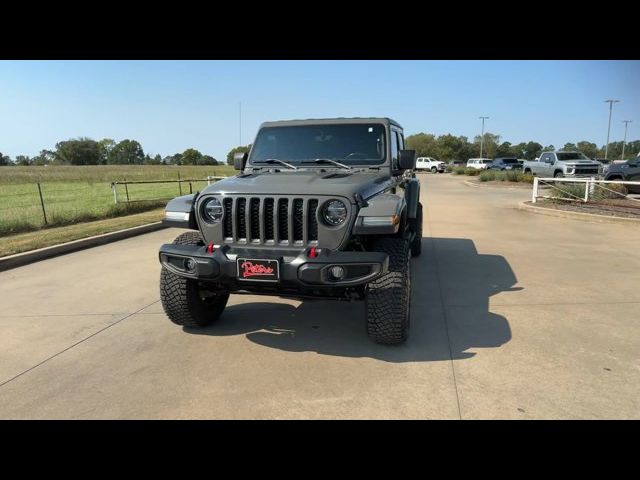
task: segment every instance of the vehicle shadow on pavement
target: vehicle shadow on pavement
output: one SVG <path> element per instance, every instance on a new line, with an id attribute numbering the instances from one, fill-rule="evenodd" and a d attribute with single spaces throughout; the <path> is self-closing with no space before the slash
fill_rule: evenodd
<path id="1" fill-rule="evenodd" d="M 489 297 L 504 291 L 515 291 L 516 278 L 509 264 L 502 256 L 478 254 L 473 241 L 466 239 L 438 238 L 423 238 L 423 255 L 412 260 L 412 294 L 410 339 L 401 346 L 376 345 L 366 336 L 364 302 L 304 301 L 297 306 L 280 303 L 257 302 L 229 305 L 217 323 L 205 329 L 183 329 L 190 334 L 220 336 L 245 334 L 248 339 L 257 344 L 290 352 L 315 352 L 319 354 L 349 357 L 368 357 L 390 362 L 435 361 L 470 358 L 477 354 L 469 349 L 498 347 L 511 340 L 511 331 L 506 317 L 489 312 Z"/>

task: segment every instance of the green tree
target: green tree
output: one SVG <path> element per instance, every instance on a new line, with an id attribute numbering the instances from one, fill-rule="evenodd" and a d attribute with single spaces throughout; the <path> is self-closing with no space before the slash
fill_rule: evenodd
<path id="1" fill-rule="evenodd" d="M 436 139 L 433 134 L 420 133 L 408 136 L 405 140 L 406 148 L 416 150 L 416 157 L 436 157 L 437 149 Z"/>
<path id="2" fill-rule="evenodd" d="M 188 148 L 183 152 L 181 156 L 182 164 L 187 165 L 196 165 L 200 164 L 203 156 L 201 152 L 193 148 Z"/>
<path id="3" fill-rule="evenodd" d="M 28 166 L 32 164 L 32 161 L 29 156 L 23 155 L 17 155 L 16 158 L 16 164 L 22 166 Z"/>
<path id="4" fill-rule="evenodd" d="M 73 165 L 95 165 L 99 163 L 100 155 L 98 144 L 96 141 L 86 137 L 59 142 L 56 145 L 56 163 L 61 163 Z"/>
<path id="5" fill-rule="evenodd" d="M 562 148 L 562 150 L 569 151 L 574 151 L 578 150 L 578 147 L 573 143 L 565 143 L 565 144 Z"/>
<path id="6" fill-rule="evenodd" d="M 217 165 L 219 164 L 217 160 L 213 157 L 209 155 L 203 155 L 203 156 L 201 160 L 201 164 L 206 165 Z"/>
<path id="7" fill-rule="evenodd" d="M 487 132 L 484 135 L 484 140 L 482 143 L 482 156 L 485 158 L 495 158 L 501 136 Z M 474 145 L 478 155 L 480 155 L 481 140 L 481 136 L 479 135 L 474 138 Z"/>
<path id="8" fill-rule="evenodd" d="M 13 162 L 9 156 L 5 155 L 3 155 L 0 151 L 0 166 L 9 166 L 13 165 Z"/>
<path id="9" fill-rule="evenodd" d="M 46 149 L 42 149 L 38 155 L 32 158 L 32 163 L 35 165 L 47 165 L 55 162 L 56 157 L 55 152 Z"/>
<path id="10" fill-rule="evenodd" d="M 555 146 L 551 144 L 547 146 L 542 149 L 543 152 L 551 151 L 555 151 L 556 150 Z"/>
<path id="11" fill-rule="evenodd" d="M 140 143 L 134 140 L 125 139 L 115 145 L 111 150 L 109 156 L 109 163 L 114 164 L 143 164 L 144 160 L 144 152 Z"/>
<path id="12" fill-rule="evenodd" d="M 114 163 L 110 161 L 111 152 L 116 145 L 116 143 L 113 139 L 105 138 L 98 142 L 99 154 L 99 164 L 104 165 Z"/>
<path id="13" fill-rule="evenodd" d="M 543 146 L 537 142 L 530 141 L 525 144 L 524 150 L 524 158 L 528 160 L 533 160 L 538 157 L 539 157 L 543 149 Z"/>
<path id="14" fill-rule="evenodd" d="M 581 141 L 577 143 L 577 149 L 588 157 L 593 159 L 598 157 L 598 148 L 596 144 L 591 142 L 585 141 Z"/>
<path id="15" fill-rule="evenodd" d="M 506 141 L 505 141 L 498 146 L 496 152 L 496 157 L 511 157 L 513 156 L 518 157 L 519 155 L 520 154 L 514 153 L 514 148 L 510 142 Z"/>
<path id="16" fill-rule="evenodd" d="M 235 147 L 228 152 L 227 157 L 227 164 L 229 165 L 233 165 L 233 158 L 235 154 L 241 152 L 245 153 L 245 152 L 249 153 L 251 146 L 251 144 L 244 146 L 239 146 Z"/>

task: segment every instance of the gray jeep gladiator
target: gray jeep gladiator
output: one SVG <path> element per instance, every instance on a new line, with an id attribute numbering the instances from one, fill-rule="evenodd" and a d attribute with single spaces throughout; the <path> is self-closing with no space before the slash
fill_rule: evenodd
<path id="1" fill-rule="evenodd" d="M 171 322 L 188 327 L 206 327 L 220 317 L 231 293 L 272 295 L 302 299 L 365 300 L 367 333 L 375 342 L 386 344 L 398 344 L 407 340 L 410 323 L 411 278 L 410 258 L 421 254 L 422 224 L 422 206 L 419 201 L 420 183 L 415 177 L 415 151 L 404 149 L 403 127 L 389 118 L 341 118 L 334 119 L 263 122 L 249 152 L 234 156 L 234 166 L 241 173 L 208 186 L 200 192 L 176 198 L 167 204 L 164 221 L 167 225 L 193 230 L 160 247 L 159 257 L 161 264 L 160 291 L 163 308 Z"/>

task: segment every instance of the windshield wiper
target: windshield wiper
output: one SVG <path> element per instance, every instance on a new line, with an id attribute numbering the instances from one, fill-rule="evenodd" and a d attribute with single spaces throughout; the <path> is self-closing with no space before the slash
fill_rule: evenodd
<path id="1" fill-rule="evenodd" d="M 253 160 L 252 164 L 266 163 L 271 164 L 277 163 L 287 167 L 291 169 L 295 170 L 299 169 L 297 167 L 291 164 L 281 160 L 277 159 L 264 159 L 266 160 L 254 161 Z"/>
<path id="2" fill-rule="evenodd" d="M 329 163 L 337 166 L 344 169 L 350 170 L 353 168 L 345 164 L 329 159 L 319 158 L 317 159 L 308 161 L 304 161 L 301 163 L 314 163 L 318 164 L 321 163 Z"/>

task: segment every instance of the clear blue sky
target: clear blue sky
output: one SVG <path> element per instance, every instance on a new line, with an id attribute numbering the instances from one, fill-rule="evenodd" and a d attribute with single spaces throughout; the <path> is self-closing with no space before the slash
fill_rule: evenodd
<path id="1" fill-rule="evenodd" d="M 284 119 L 351 116 L 389 116 L 403 124 L 406 134 L 421 132 L 462 135 L 472 138 L 480 133 L 480 115 L 490 116 L 485 129 L 513 143 L 531 140 L 558 147 L 567 142 L 589 140 L 601 145 L 605 144 L 608 116 L 607 97 L 622 100 L 614 106 L 611 140 L 622 140 L 624 129 L 622 120 L 631 119 L 628 140 L 640 139 L 640 61 L 348 61 L 0 61 L 0 152 L 13 158 L 18 154 L 35 155 L 42 149 L 53 149 L 57 141 L 83 136 L 94 138 L 135 139 L 141 142 L 146 153 L 168 155 L 193 147 L 220 160 L 239 142 L 238 105 L 242 101 L 242 143 L 250 143 L 261 121 Z"/>

